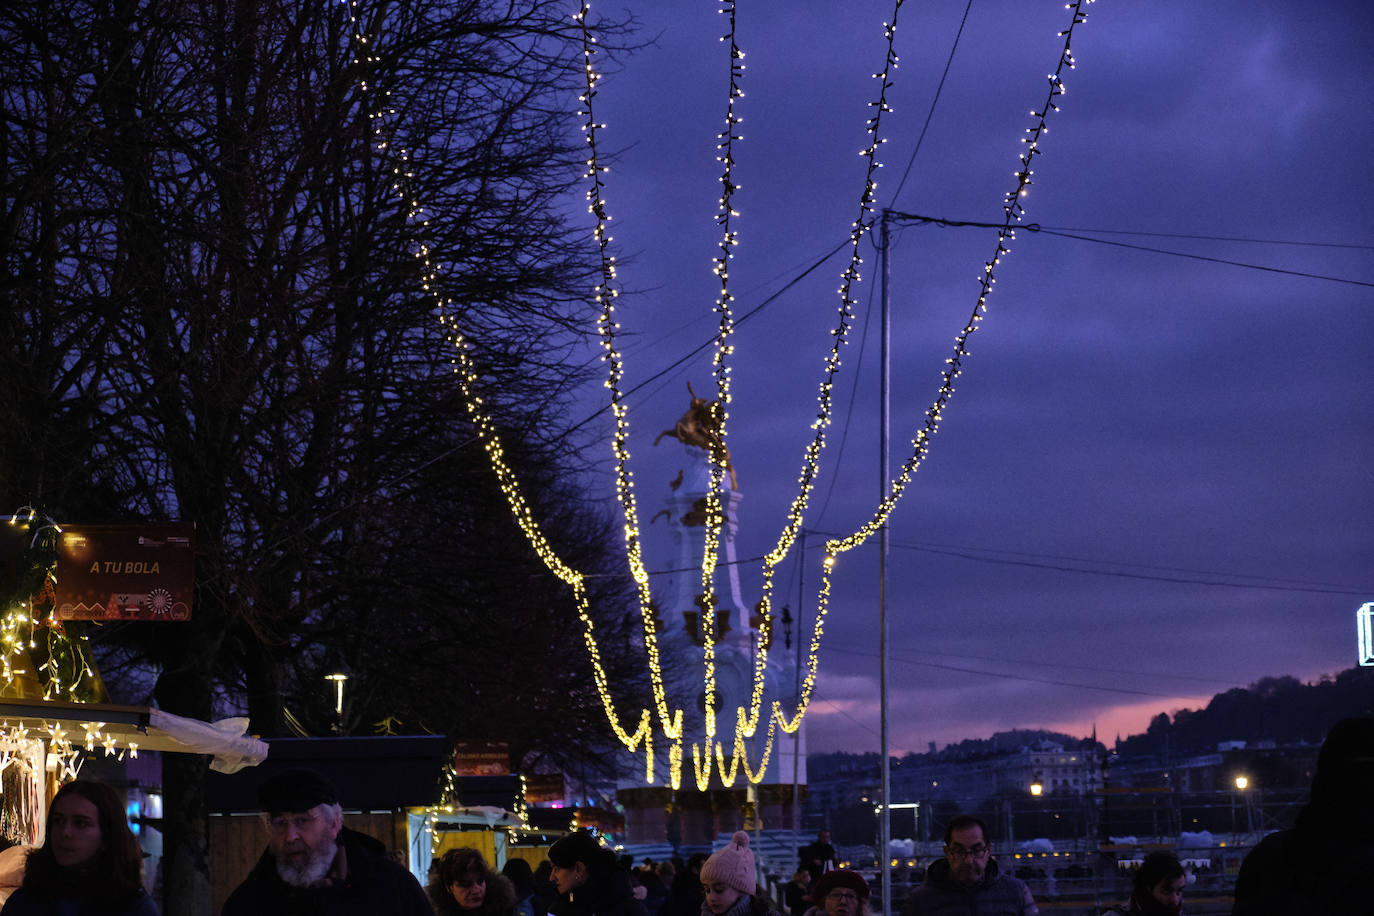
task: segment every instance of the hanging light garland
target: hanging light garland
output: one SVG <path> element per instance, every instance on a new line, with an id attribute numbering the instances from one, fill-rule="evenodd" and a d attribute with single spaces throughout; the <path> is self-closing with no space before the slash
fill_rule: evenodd
<path id="1" fill-rule="evenodd" d="M 731 218 L 739 215 L 733 208 L 733 195 L 738 188 L 733 175 L 733 143 L 742 139 L 736 132 L 742 119 L 735 114 L 735 102 L 744 96 L 740 84 L 744 70 L 743 57 L 736 38 L 736 10 L 734 0 L 723 0 L 718 13 L 728 16 L 729 32 L 720 40 L 729 44 L 729 86 L 724 130 L 718 135 L 717 161 L 722 163 L 721 189 L 716 220 L 722 231 L 718 254 L 713 261 L 713 272 L 721 284 L 714 310 L 720 318 L 713 356 L 713 371 L 717 387 L 717 398 L 711 403 L 713 436 L 709 440 L 709 484 L 706 495 L 703 556 L 700 577 L 703 612 L 701 616 L 704 653 L 704 706 L 706 755 L 715 737 L 717 700 L 715 666 L 714 578 L 724 517 L 722 488 L 728 460 L 728 407 L 731 401 L 729 357 L 733 350 L 729 340 L 733 331 L 732 296 L 729 291 L 729 264 L 739 237 L 731 228 Z M 727 780 L 724 764 L 720 768 L 722 781 L 733 782 L 733 775 Z M 717 742 L 716 753 L 718 760 L 722 753 Z"/>
<path id="2" fill-rule="evenodd" d="M 729 42 L 730 78 L 725 130 L 718 136 L 718 160 L 723 164 L 722 190 L 716 218 L 723 234 L 713 268 L 722 286 L 715 308 L 720 320 L 713 360 L 718 395 L 713 407 L 720 441 L 708 450 L 712 481 L 707 494 L 705 542 L 702 567 L 705 720 L 706 746 L 691 748 L 697 783 L 703 790 L 709 783 L 715 722 L 714 621 L 711 613 L 714 571 L 718 557 L 719 533 L 723 520 L 721 492 L 727 458 L 725 439 L 730 397 L 728 358 L 733 349 L 728 339 L 733 329 L 728 264 L 739 238 L 731 228 L 730 218 L 738 215 L 733 206 L 733 146 L 739 121 L 733 103 L 744 94 L 740 88 L 743 54 L 736 41 L 735 3 L 724 0 L 720 12 L 729 17 L 729 32 L 721 41 Z M 873 77 L 881 82 L 877 101 L 868 103 L 876 109 L 866 125 L 870 143 L 859 153 L 868 160 L 859 214 L 851 229 L 851 260 L 843 275 L 839 324 L 821 388 L 821 408 L 815 436 L 807 451 L 798 495 L 779 545 L 764 562 L 765 594 L 760 606 L 760 637 L 754 659 L 750 702 L 736 709 L 734 764 L 727 769 L 722 746 L 716 741 L 715 754 L 721 781 L 728 786 L 733 783 L 747 738 L 755 733 L 763 701 L 768 649 L 771 643 L 771 585 L 775 567 L 786 555 L 801 528 L 805 506 L 819 471 L 819 459 L 832 408 L 831 389 L 840 364 L 839 353 L 854 319 L 852 286 L 860 277 L 860 244 L 874 223 L 876 183 L 882 114 L 891 110 L 885 99 L 897 61 L 895 50 L 895 21 L 903 0 L 896 0 L 892 21 L 883 25 L 887 44 L 884 69 Z M 591 110 L 599 77 L 592 63 L 595 41 L 587 21 L 588 6 L 584 1 L 576 18 L 582 29 L 587 88 L 583 97 L 586 135 L 591 151 L 587 170 L 594 183 L 588 193 L 590 211 L 596 218 L 594 234 L 602 253 L 603 281 L 595 293 L 605 309 L 617 293 L 611 285 L 615 268 L 608 254 L 607 213 L 600 177 L 607 169 L 598 163 L 595 140 L 598 125 Z M 629 481 L 628 450 L 622 446 L 627 430 L 620 388 L 621 364 L 612 336 L 618 325 L 604 318 L 599 327 L 611 366 L 607 382 L 616 418 L 617 481 Z M 763 778 L 775 734 L 770 726 L 756 782 Z M 638 528 L 627 511 L 627 543 L 638 544 Z M 677 786 L 680 758 L 670 750 L 670 781 Z M 646 643 L 653 626 L 650 613 L 644 611 Z M 650 669 L 655 683 L 662 682 L 653 656 Z M 746 775 L 756 772 L 746 765 Z"/>
<path id="3" fill-rule="evenodd" d="M 600 278 L 593 296 L 600 308 L 597 326 L 607 368 L 605 387 L 609 390 L 615 426 L 611 444 L 616 466 L 616 492 L 624 520 L 623 535 L 629 570 L 638 595 L 642 633 L 650 670 L 652 696 L 663 734 L 677 745 L 683 740 L 683 710 L 670 710 L 659 657 L 657 623 L 648 573 L 643 561 L 641 536 L 628 445 L 629 422 L 620 383 L 624 373 L 623 357 L 616 344 L 616 334 L 620 326 L 614 315 L 614 303 L 619 294 L 615 260 L 609 249 L 612 238 L 606 228 L 609 220 L 601 175 L 609 171 L 597 158 L 597 131 L 606 125 L 595 122 L 594 102 L 600 77 L 595 67 L 596 39 L 586 21 L 590 6 L 584 1 L 574 18 L 578 24 L 582 41 L 585 89 L 579 100 L 583 108 L 577 113 L 585 119 L 581 127 L 589 149 L 586 176 L 592 182 L 587 194 L 589 212 L 595 217 L 594 232 L 600 263 Z M 589 615 L 584 621 L 584 633 L 590 621 Z M 602 697 L 604 704 L 610 699 L 608 694 Z"/>
<path id="4" fill-rule="evenodd" d="M 873 76 L 880 84 L 877 100 L 868 104 L 875 110 L 866 123 L 869 142 L 859 153 L 867 162 L 863 191 L 860 198 L 858 215 L 850 227 L 850 261 L 842 275 L 837 325 L 831 332 L 834 341 L 826 360 L 818 395 L 818 411 L 812 440 L 805 449 L 797 494 L 788 510 L 786 523 L 775 547 L 765 556 L 762 571 L 763 581 L 759 615 L 763 623 L 761 630 L 761 649 L 756 659 L 753 687 L 748 709 L 738 709 L 737 733 L 741 736 L 751 736 L 756 729 L 762 705 L 768 646 L 771 642 L 771 600 L 776 569 L 796 543 L 820 469 L 820 459 L 826 443 L 826 432 L 833 420 L 833 386 L 840 367 L 840 350 L 847 342 L 854 319 L 853 285 L 861 279 L 861 242 L 871 232 L 875 222 L 876 174 L 881 167 L 877 153 L 884 140 L 880 134 L 883 114 L 892 111 L 887 102 L 887 92 L 893 85 L 892 75 L 900 62 L 895 49 L 896 20 L 904 0 L 896 0 L 891 21 L 883 24 L 886 44 L 884 69 Z M 818 633 L 814 632 L 808 666 L 816 665 L 820 642 Z"/>
<path id="5" fill-rule="evenodd" d="M 868 521 L 846 537 L 827 540 L 822 565 L 822 582 L 818 592 L 817 611 L 806 675 L 794 716 L 789 718 L 782 711 L 781 702 L 774 702 L 774 714 L 784 731 L 793 732 L 799 725 L 810 701 L 817 669 L 817 656 L 831 589 L 831 575 L 837 556 L 859 546 L 882 528 L 926 455 L 944 412 L 954 392 L 954 382 L 962 372 L 964 359 L 968 356 L 968 341 L 986 316 L 986 303 L 995 282 L 994 272 L 1015 237 L 1015 225 L 1025 217 L 1024 200 L 1032 182 L 1034 156 L 1042 154 L 1038 144 L 1047 131 L 1046 121 L 1050 112 L 1058 112 L 1057 99 L 1066 93 L 1063 77 L 1064 71 L 1075 68 L 1071 45 L 1074 28 L 1087 20 L 1084 8 L 1094 0 L 1075 0 L 1065 5 L 1071 12 L 1070 25 L 1058 34 L 1064 39 L 1056 71 L 1048 75 L 1049 88 L 1045 104 L 1029 113 L 1036 120 L 1021 141 L 1027 147 L 1019 156 L 1019 167 L 1015 173 L 1016 185 L 1004 198 L 1004 222 L 999 230 L 995 250 L 978 277 L 979 289 L 971 317 L 956 338 L 953 354 L 947 359 L 938 395 L 926 411 L 924 424 L 912 440 L 912 451 L 897 476 L 889 483 L 889 491 Z"/>
<path id="6" fill-rule="evenodd" d="M 486 452 L 500 488 L 524 535 L 546 567 L 572 590 L 593 669 L 594 682 L 614 735 L 632 752 L 644 747 L 647 779 L 653 781 L 653 755 L 651 717 L 648 710 L 641 711 L 640 721 L 633 732 L 627 731 L 617 714 L 596 640 L 583 575 L 564 562 L 547 539 L 522 494 L 514 472 L 505 460 L 502 442 L 475 389 L 478 376 L 465 339 L 452 312 L 454 301 L 443 296 L 438 288 L 438 271 L 427 245 L 417 244 L 412 253 L 420 269 L 420 287 L 431 296 L 454 353 L 449 363 L 459 385 L 470 420 Z M 407 210 L 407 224 L 422 228 L 428 225 L 422 205 L 407 192 L 411 177 L 408 149 L 392 147 L 386 120 L 396 113 L 386 100 L 388 89 L 380 100 L 375 99 L 376 84 L 369 76 L 376 57 L 366 52 L 370 40 L 359 19 L 358 0 L 342 0 L 347 5 L 354 47 L 353 66 L 359 70 L 358 83 L 372 128 L 373 141 L 378 152 L 392 156 L 397 163 L 392 167 L 392 190 Z M 647 592 L 647 572 L 643 575 Z"/>
<path id="7" fill-rule="evenodd" d="M 1065 4 L 1072 14 L 1058 68 L 1049 77 L 1050 93 L 1026 139 L 1016 186 L 1004 203 L 1005 218 L 993 257 L 985 263 L 973 316 L 958 336 L 938 394 L 913 442 L 913 451 L 870 519 L 847 537 L 828 540 L 803 686 L 794 715 L 785 715 L 780 701 L 774 701 L 758 770 L 750 767 L 745 740 L 756 734 L 761 714 L 771 636 L 771 600 L 776 570 L 797 541 L 820 468 L 820 459 L 833 418 L 833 386 L 854 319 L 853 285 L 861 279 L 861 243 L 874 227 L 881 124 L 898 59 L 895 50 L 896 19 L 904 0 L 895 0 L 891 22 L 884 23 L 886 54 L 873 113 L 867 122 L 868 145 L 858 153 L 868 160 L 858 216 L 851 225 L 851 259 L 840 277 L 838 318 L 819 389 L 813 438 L 804 451 L 797 491 L 774 549 L 765 556 L 750 701 L 737 708 L 734 748 L 728 765 L 723 743 L 715 740 L 716 690 L 714 648 L 714 575 L 725 518 L 723 488 L 728 459 L 726 433 L 729 415 L 733 320 L 728 266 L 739 240 L 734 228 L 734 142 L 741 139 L 735 102 L 742 97 L 743 54 L 736 40 L 735 0 L 721 0 L 720 14 L 727 15 L 730 77 L 725 128 L 717 137 L 722 187 L 716 219 L 722 234 L 712 269 L 721 284 L 714 310 L 720 319 L 712 363 L 718 395 L 712 407 L 719 438 L 708 449 L 710 468 L 701 574 L 706 743 L 691 748 L 696 784 L 704 791 L 710 784 L 713 768 L 727 787 L 733 784 L 742 765 L 746 778 L 755 784 L 764 778 L 778 726 L 790 734 L 800 726 L 813 693 L 835 558 L 863 543 L 884 525 L 926 454 L 967 353 L 967 341 L 984 316 L 996 268 L 1025 212 L 1023 206 L 1048 114 L 1065 90 L 1061 72 L 1074 67 L 1070 46 L 1074 26 L 1086 20 L 1083 0 Z M 628 421 L 623 389 L 624 361 L 615 341 L 620 327 L 614 311 L 619 291 L 602 176 L 610 170 L 599 162 L 594 102 L 600 77 L 595 68 L 596 39 L 588 22 L 589 4 L 583 0 L 573 18 L 580 28 L 586 86 L 579 115 L 587 144 L 588 210 L 596 218 L 593 233 L 600 259 L 600 275 L 594 294 L 615 427 L 611 443 L 616 465 L 616 491 L 624 519 L 623 536 L 630 575 L 636 586 L 655 710 L 641 709 L 635 731 L 627 731 L 617 712 L 598 646 L 584 576 L 561 559 L 544 534 L 507 463 L 501 439 L 476 390 L 479 377 L 452 305 L 438 290 L 438 273 L 425 244 L 414 247 L 423 289 L 431 295 L 455 353 L 450 362 L 472 422 L 519 527 L 545 566 L 572 590 L 592 668 L 594 683 L 614 735 L 632 752 L 644 747 L 647 783 L 654 782 L 653 718 L 668 741 L 669 781 L 674 790 L 680 786 L 684 743 L 683 710 L 668 703 L 658 644 L 658 625 L 645 563 L 628 447 Z M 368 104 L 377 150 L 395 156 L 393 189 L 408 208 L 408 223 L 427 226 L 422 206 L 407 193 L 409 153 L 389 148 L 383 119 L 396 112 Z M 366 75 L 374 58 L 362 51 L 369 42 L 357 19 L 358 0 L 342 0 L 349 6 L 364 99 L 373 91 Z"/>

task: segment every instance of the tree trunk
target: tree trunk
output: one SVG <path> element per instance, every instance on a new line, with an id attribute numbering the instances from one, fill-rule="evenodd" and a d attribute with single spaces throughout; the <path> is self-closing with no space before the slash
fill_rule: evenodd
<path id="1" fill-rule="evenodd" d="M 163 883 L 164 895 L 162 913 L 209 916 L 211 907 L 206 786 L 210 759 L 203 755 L 171 753 L 163 755 Z M 218 640 L 210 638 L 194 620 L 184 631 L 178 665 L 166 667 L 158 678 L 155 695 L 161 708 L 174 714 L 208 720 L 212 711 L 210 670 Z"/>

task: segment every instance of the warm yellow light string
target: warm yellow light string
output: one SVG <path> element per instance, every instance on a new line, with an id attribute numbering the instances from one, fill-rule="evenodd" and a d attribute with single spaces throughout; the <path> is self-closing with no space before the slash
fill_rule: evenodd
<path id="1" fill-rule="evenodd" d="M 770 592 L 773 568 L 785 555 L 800 528 L 805 504 L 818 470 L 819 457 L 830 412 L 830 390 L 839 365 L 838 348 L 843 344 L 853 317 L 852 283 L 859 279 L 860 243 L 873 224 L 873 201 L 877 185 L 872 176 L 880 166 L 875 153 L 883 141 L 878 135 L 882 112 L 889 111 L 885 93 L 892 84 L 889 77 L 898 62 L 894 50 L 896 12 L 904 0 L 897 0 L 892 23 L 884 23 L 887 48 L 885 68 L 874 77 L 882 82 L 878 100 L 869 104 L 878 110 L 867 122 L 870 143 L 860 154 L 869 159 L 858 220 L 853 225 L 851 262 L 841 287 L 841 322 L 827 367 L 829 372 L 822 386 L 822 413 L 813 447 L 808 450 L 802 483 L 803 493 L 788 516 L 792 519 L 776 558 L 764 568 Z M 722 316 L 715 358 L 719 396 L 716 407 L 722 430 L 727 419 L 729 334 L 732 327 L 727 263 L 737 239 L 730 229 L 733 156 L 729 144 L 736 138 L 733 102 L 737 96 L 741 54 L 734 37 L 734 4 L 725 2 L 722 11 L 731 15 L 730 45 L 731 85 L 726 131 L 721 136 L 725 171 L 719 219 L 723 225 L 722 256 L 716 260 L 716 271 L 722 282 L 722 293 L 716 307 Z M 711 448 L 712 485 L 708 494 L 707 540 L 702 569 L 703 591 L 702 630 L 705 647 L 706 713 L 707 743 L 704 749 L 693 745 L 692 754 L 698 785 L 708 781 L 714 723 L 714 620 L 711 613 L 712 577 L 719 542 L 712 538 L 724 521 L 719 506 L 720 485 L 725 471 L 725 448 Z M 596 237 L 603 252 L 603 278 L 614 277 L 613 264 L 604 252 L 609 239 L 604 229 L 607 216 L 599 175 L 606 170 L 598 165 L 595 143 L 597 124 L 590 110 L 598 78 L 591 63 L 595 45 L 587 21 L 588 6 L 584 1 L 576 18 L 583 30 L 588 91 L 582 100 L 587 107 L 587 133 L 591 154 L 588 164 L 594 187 L 589 193 L 590 209 L 597 219 Z M 767 593 L 761 605 L 760 643 L 755 658 L 755 678 L 749 708 L 737 707 L 736 754 L 744 747 L 743 737 L 754 734 L 762 707 L 762 690 L 771 635 L 770 603 Z M 619 366 L 619 355 L 608 337 L 618 326 L 611 320 L 599 323 L 612 365 Z M 680 770 L 680 750 L 675 756 L 670 750 L 670 778 L 676 788 Z M 619 406 L 619 373 L 613 367 L 608 382 L 613 391 L 613 405 Z M 629 454 L 617 447 L 618 479 L 630 480 L 624 466 Z M 604 304 L 615 297 L 607 281 L 597 291 Z M 617 408 L 617 436 L 624 436 L 623 415 Z M 715 499 L 715 514 L 710 510 Z M 722 769 L 722 778 L 730 775 Z"/>
<path id="2" fill-rule="evenodd" d="M 776 720 L 770 716 L 766 733 L 765 746 L 760 759 L 760 765 L 756 771 L 750 767 L 742 733 L 737 730 L 735 755 L 742 762 L 747 780 L 751 783 L 757 784 L 761 782 L 765 776 L 774 746 L 776 730 Z"/>
<path id="3" fill-rule="evenodd" d="M 71 702 L 87 702 L 91 691 L 82 689 L 87 677 L 94 677 L 88 636 L 73 637 L 56 617 L 56 540 L 62 533 L 61 526 L 31 506 L 24 506 L 14 512 L 9 521 L 10 526 L 21 528 L 27 538 L 30 552 L 41 541 L 52 551 L 50 563 L 44 574 L 37 594 L 30 594 L 4 609 L 0 624 L 0 675 L 6 686 L 12 685 L 17 675 L 28 675 L 41 682 L 44 700 L 60 699 Z M 33 671 L 15 667 L 15 662 L 33 659 L 26 653 L 39 647 L 38 632 L 41 627 L 46 660 Z M 66 665 L 71 667 L 71 680 L 64 680 Z M 40 615 L 40 604 L 48 607 L 46 618 Z"/>
<path id="4" fill-rule="evenodd" d="M 735 112 L 736 100 L 742 98 L 743 53 L 738 44 L 736 10 L 734 0 L 722 0 L 718 13 L 728 16 L 729 32 L 720 40 L 729 44 L 729 80 L 725 126 L 718 136 L 717 161 L 722 163 L 721 187 L 716 220 L 722 231 L 718 254 L 713 261 L 713 271 L 721 283 L 714 309 L 720 318 L 713 356 L 713 369 L 717 386 L 717 397 L 713 406 L 715 435 L 710 442 L 710 483 L 706 497 L 704 543 L 700 578 L 703 609 L 705 738 L 708 749 L 715 737 L 717 699 L 715 669 L 714 630 L 714 578 L 724 520 L 722 489 L 728 458 L 727 438 L 728 410 L 731 401 L 729 357 L 732 352 L 730 337 L 733 331 L 732 296 L 729 291 L 729 263 L 739 236 L 731 228 L 731 218 L 739 215 L 733 208 L 733 196 L 737 187 L 733 173 L 734 158 L 733 143 L 742 138 L 736 133 L 741 120 Z M 717 760 L 722 754 L 717 743 Z M 725 780 L 726 774 L 722 764 L 721 775 Z"/>
<path id="5" fill-rule="evenodd" d="M 595 218 L 594 232 L 600 261 L 600 278 L 595 291 L 595 299 L 601 307 L 597 326 L 608 368 L 605 385 L 610 392 L 615 425 L 612 448 L 616 461 L 616 490 L 624 521 L 623 534 L 629 568 L 639 599 L 642 632 L 649 666 L 653 699 L 663 732 L 670 741 L 681 741 L 683 737 L 683 710 L 670 710 L 663 678 L 658 646 L 657 626 L 648 574 L 643 562 L 642 545 L 628 444 L 629 423 L 620 382 L 623 377 L 623 359 L 615 343 L 619 325 L 614 316 L 614 304 L 618 294 L 615 260 L 608 249 L 612 239 L 605 226 L 609 221 L 601 175 L 609 170 L 599 163 L 596 145 L 597 130 L 605 126 L 597 123 L 594 112 L 594 101 L 600 77 L 594 66 L 596 40 L 587 21 L 589 5 L 584 1 L 575 16 L 582 38 L 585 84 L 585 92 L 579 99 L 584 109 L 578 113 L 585 118 L 582 128 L 589 150 L 587 165 L 591 186 L 587 193 L 589 210 Z"/>
<path id="6" fill-rule="evenodd" d="M 875 223 L 876 171 L 882 167 L 876 152 L 885 141 L 880 134 L 883 113 L 891 111 L 885 95 L 893 85 L 892 74 L 900 62 L 895 49 L 896 19 L 904 0 L 896 0 L 890 22 L 883 23 L 886 45 L 884 69 L 873 77 L 881 82 L 877 100 L 868 104 L 876 110 L 866 123 L 869 143 L 859 154 L 867 159 L 864 185 L 859 204 L 859 215 L 851 227 L 851 258 L 842 276 L 838 325 L 832 332 L 834 342 L 825 362 L 825 371 L 818 397 L 820 409 L 813 425 L 815 434 L 805 450 L 798 494 L 788 510 L 787 522 L 776 546 L 764 559 L 762 596 L 759 605 L 762 620 L 760 646 L 756 660 L 753 688 L 748 709 L 739 708 L 737 720 L 737 736 L 751 736 L 756 731 L 763 701 L 764 676 L 771 633 L 771 598 L 775 569 L 789 553 L 801 528 L 815 481 L 820 471 L 820 457 L 825 445 L 825 433 L 832 420 L 833 405 L 832 390 L 840 365 L 840 348 L 845 344 L 853 322 L 855 299 L 852 293 L 853 284 L 860 279 L 861 243 Z M 808 667 L 814 668 L 820 641 L 813 640 Z"/>
<path id="7" fill-rule="evenodd" d="M 447 313 L 453 302 L 442 297 L 437 288 L 438 273 L 430 259 L 427 245 L 416 245 L 414 256 L 422 269 L 420 286 L 434 298 L 441 322 L 449 328 L 449 341 L 456 353 L 451 362 L 470 419 L 485 450 L 500 487 L 523 533 L 547 568 L 572 588 L 576 605 L 592 664 L 594 682 L 613 733 L 632 752 L 644 745 L 646 760 L 646 781 L 653 782 L 653 758 L 651 714 L 643 709 L 638 727 L 632 734 L 623 727 L 617 714 L 595 638 L 593 623 L 582 574 L 569 566 L 558 556 L 542 531 L 520 489 L 514 473 L 505 460 L 501 439 L 475 391 L 478 376 L 468 351 L 468 345 L 457 325 L 457 319 Z M 406 193 L 406 181 L 410 176 L 407 151 L 402 149 L 394 153 L 402 164 L 393 167 L 393 189 L 408 208 L 408 224 L 427 225 L 422 207 Z M 369 111 L 378 150 L 385 153 L 389 147 L 382 124 L 383 112 Z M 359 49 L 370 43 L 357 20 L 357 0 L 350 0 L 350 21 L 354 24 L 353 37 Z M 375 59 L 359 51 L 352 62 L 361 67 Z M 366 100 L 371 90 L 365 74 L 358 82 Z"/>
<path id="8" fill-rule="evenodd" d="M 1034 156 L 1040 154 L 1039 141 L 1047 131 L 1046 119 L 1050 111 L 1060 111 L 1054 100 L 1066 92 L 1062 77 L 1064 69 L 1074 69 L 1071 41 L 1075 26 L 1087 20 L 1083 8 L 1094 0 L 1076 0 L 1065 5 L 1072 12 L 1070 25 L 1058 34 L 1065 39 L 1056 72 L 1048 74 L 1049 90 L 1044 106 L 1030 112 L 1037 120 L 1022 140 L 1029 148 L 1019 156 L 1020 167 L 1016 172 L 1017 186 L 1004 198 L 1004 222 L 998 233 L 995 253 L 985 264 L 979 279 L 979 293 L 970 319 L 956 338 L 953 355 L 947 360 L 940 389 L 932 405 L 927 409 L 923 426 L 912 440 L 913 451 L 904 463 L 898 476 L 891 481 L 888 495 L 879 505 L 871 518 L 848 537 L 827 540 L 812 645 L 812 653 L 818 652 L 823 621 L 828 608 L 832 572 L 836 556 L 860 545 L 881 529 L 928 452 L 930 441 L 937 432 L 943 412 L 954 392 L 953 382 L 962 372 L 963 359 L 968 355 L 967 342 L 986 316 L 986 302 L 995 282 L 994 271 L 1002 256 L 1009 253 L 1008 242 L 1014 239 L 1013 224 L 1024 219 L 1025 209 L 1020 201 L 1028 195 Z M 789 720 L 782 712 L 780 701 L 774 703 L 774 714 L 785 731 L 795 731 L 808 705 L 816 674 L 816 660 L 814 655 L 808 659 L 808 669 L 795 717 Z"/>
<path id="9" fill-rule="evenodd" d="M 76 638 L 65 632 L 53 606 L 44 620 L 37 617 L 39 604 L 55 604 L 55 559 L 52 568 L 46 569 L 39 594 L 29 596 L 7 609 L 0 623 L 0 660 L 6 686 L 12 685 L 15 675 L 28 675 L 42 679 L 43 699 L 83 703 L 88 702 L 80 688 L 85 678 L 94 676 L 87 636 Z M 82 722 L 83 741 L 72 742 L 67 731 L 59 726 L 44 722 L 49 752 L 57 762 L 60 783 L 75 779 L 85 756 L 99 749 L 107 756 L 119 759 L 137 757 L 138 744 L 127 740 L 121 748 L 118 736 L 106 730 L 106 722 Z M 60 536 L 62 529 L 56 522 L 27 505 L 13 513 L 9 525 L 24 528 L 31 549 L 42 538 Z M 38 648 L 35 632 L 40 626 L 44 631 L 46 661 L 33 672 L 14 667 L 12 659 L 24 658 L 27 651 Z M 21 741 L 28 739 L 29 727 L 21 720 L 15 726 L 6 721 L 0 724 L 0 733 L 10 740 Z M 69 683 L 63 679 L 66 652 L 71 652 L 72 677 Z"/>

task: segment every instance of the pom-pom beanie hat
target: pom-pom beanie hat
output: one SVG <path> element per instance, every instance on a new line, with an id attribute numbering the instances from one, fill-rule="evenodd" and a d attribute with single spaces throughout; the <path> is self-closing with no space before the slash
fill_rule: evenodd
<path id="1" fill-rule="evenodd" d="M 701 883 L 706 884 L 722 882 L 747 895 L 755 894 L 756 887 L 756 870 L 754 853 L 749 849 L 749 835 L 743 831 L 736 831 L 732 837 L 730 844 L 713 853 L 702 866 L 700 875 Z"/>

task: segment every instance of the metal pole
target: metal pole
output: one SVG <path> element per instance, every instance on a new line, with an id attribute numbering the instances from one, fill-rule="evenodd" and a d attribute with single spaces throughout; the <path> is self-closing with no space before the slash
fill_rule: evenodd
<path id="1" fill-rule="evenodd" d="M 806 530 L 803 526 L 800 533 L 798 612 L 795 626 L 797 635 L 794 674 L 794 702 L 799 701 L 800 696 L 803 623 L 804 615 L 806 552 Z M 793 732 L 794 751 L 792 780 L 793 784 L 792 807 L 792 849 L 795 854 L 799 848 L 799 838 L 801 813 L 799 793 L 799 758 L 801 726 Z M 799 855 L 792 867 L 794 872 L 799 866 L 800 861 Z M 791 880 L 790 872 L 787 879 Z"/>
<path id="2" fill-rule="evenodd" d="M 880 847 L 878 856 L 882 878 L 882 913 L 891 916 L 891 887 L 890 846 L 891 834 L 890 815 L 891 809 L 888 724 L 887 653 L 887 631 L 885 581 L 888 552 L 888 526 L 885 520 L 880 529 L 879 568 L 879 639 L 881 782 L 882 815 L 880 819 Z M 889 210 L 884 207 L 880 219 L 881 297 L 880 336 L 881 340 L 879 502 L 887 499 L 889 478 L 888 453 L 889 449 L 890 307 L 889 272 Z"/>

